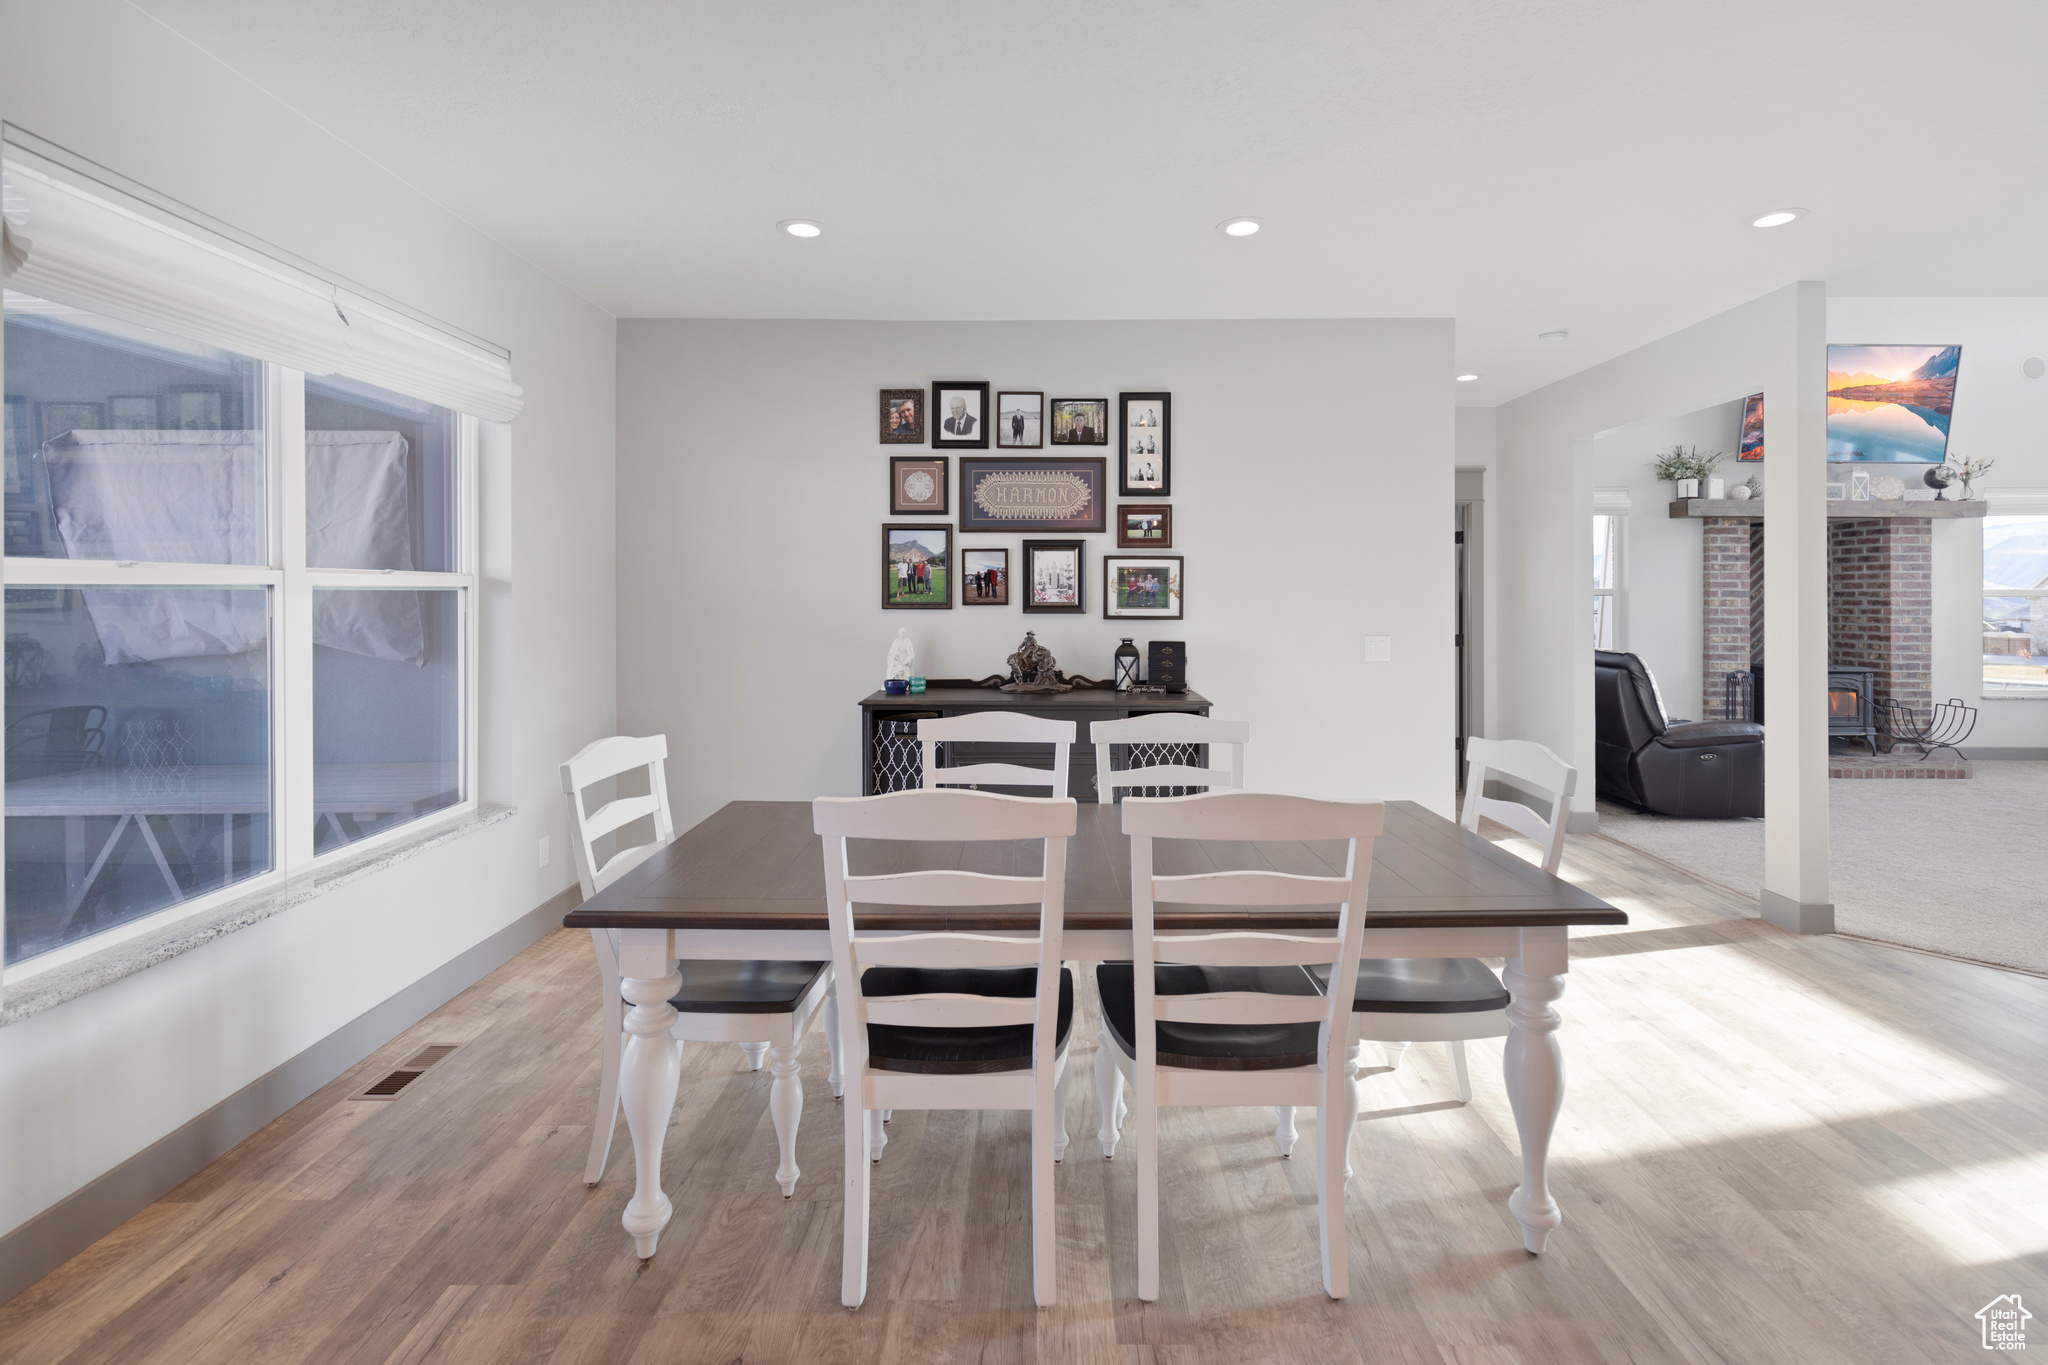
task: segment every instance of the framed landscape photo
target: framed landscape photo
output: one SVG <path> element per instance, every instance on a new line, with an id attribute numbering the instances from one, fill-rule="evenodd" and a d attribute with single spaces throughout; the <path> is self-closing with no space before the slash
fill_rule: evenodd
<path id="1" fill-rule="evenodd" d="M 147 430 L 158 429 L 160 425 L 158 400 L 155 394 L 138 395 L 115 395 L 109 398 L 111 428 L 115 430 Z"/>
<path id="2" fill-rule="evenodd" d="M 1119 504 L 1117 508 L 1117 543 L 1119 548 L 1163 549 L 1172 547 L 1172 506 L 1163 504 Z"/>
<path id="3" fill-rule="evenodd" d="M 998 448 L 1035 449 L 1043 446 L 1044 396 L 1042 392 L 1004 391 L 997 393 L 996 410 L 996 444 Z"/>
<path id="4" fill-rule="evenodd" d="M 96 401 L 78 401 L 74 402 L 39 402 L 35 404 L 38 428 L 37 441 L 39 446 L 75 430 L 101 430 L 104 426 L 105 405 Z"/>
<path id="5" fill-rule="evenodd" d="M 961 381 L 957 382 L 935 382 L 931 387 L 930 444 L 934 448 L 989 449 L 990 385 L 986 382 Z"/>
<path id="6" fill-rule="evenodd" d="M 890 515 L 947 515 L 950 510 L 949 458 L 942 455 L 931 457 L 891 456 L 890 463 Z"/>
<path id="7" fill-rule="evenodd" d="M 163 424 L 170 429 L 215 431 L 241 429 L 240 392 L 232 386 L 208 384 L 169 384 L 162 404 Z"/>
<path id="8" fill-rule="evenodd" d="M 1120 496 L 1171 495 L 1170 435 L 1170 393 L 1125 393 L 1120 395 Z"/>
<path id="9" fill-rule="evenodd" d="M 921 389 L 885 389 L 879 391 L 880 423 L 879 439 L 881 443 L 923 445 L 926 439 L 925 420 L 925 392 Z"/>
<path id="10" fill-rule="evenodd" d="M 963 455 L 960 459 L 960 528 L 963 533 L 1038 531 L 1101 532 L 1107 527 L 1106 459 L 1100 456 L 1041 459 Z"/>
<path id="11" fill-rule="evenodd" d="M 963 606 L 987 605 L 1008 606 L 1010 599 L 1009 554 L 1006 548 L 963 548 L 961 552 L 961 586 L 960 599 Z"/>
<path id="12" fill-rule="evenodd" d="M 1112 619 L 1183 619 L 1182 578 L 1183 556 L 1108 556 L 1104 557 L 1104 617 Z"/>
<path id="13" fill-rule="evenodd" d="M 944 524 L 920 523 L 883 525 L 882 604 L 884 608 L 952 608 L 950 583 L 952 527 Z"/>
<path id="14" fill-rule="evenodd" d="M 1023 542 L 1023 569 L 1026 579 L 1022 611 L 1085 613 L 1085 543 L 1081 541 L 1028 541 Z"/>
<path id="15" fill-rule="evenodd" d="M 1109 438 L 1109 404 L 1107 399 L 1055 399 L 1052 403 L 1052 415 L 1050 443 L 1054 445 L 1107 445 Z"/>

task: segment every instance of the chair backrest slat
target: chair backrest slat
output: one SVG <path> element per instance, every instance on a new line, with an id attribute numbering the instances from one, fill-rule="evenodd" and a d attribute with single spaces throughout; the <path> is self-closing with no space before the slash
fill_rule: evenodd
<path id="1" fill-rule="evenodd" d="M 1567 807 L 1576 785 L 1577 770 L 1544 746 L 1531 741 L 1499 740 L 1471 737 L 1466 740 L 1467 773 L 1461 824 L 1476 834 L 1481 816 L 1501 822 L 1544 848 L 1543 870 L 1555 874 L 1560 866 L 1568 816 Z M 1548 817 L 1525 804 L 1484 795 L 1489 773 L 1503 778 L 1549 802 Z"/>
<path id="2" fill-rule="evenodd" d="M 845 1064 L 853 1075 L 866 1066 L 868 1023 L 954 1028 L 993 1027 L 1032 1023 L 1036 1063 L 1050 1068 L 1057 1021 L 1067 840 L 1077 827 L 1077 806 L 1071 797 L 1050 799 L 933 788 L 861 798 L 820 798 L 813 802 L 815 830 L 823 837 L 824 870 Z M 849 839 L 963 842 L 1043 840 L 1043 860 L 1039 876 L 1000 876 L 946 869 L 855 876 L 850 869 Z M 1028 998 L 932 993 L 920 995 L 868 997 L 858 984 L 865 969 L 878 966 L 990 967 L 1037 965 L 1037 990 Z M 859 928 L 859 905 L 937 906 L 1030 904 L 1040 906 L 1038 933 L 1000 935 L 939 930 L 896 935 Z"/>
<path id="3" fill-rule="evenodd" d="M 586 900 L 623 877 L 660 847 L 672 841 L 675 834 L 665 778 L 666 736 L 613 736 L 594 741 L 561 766 L 561 780 L 571 813 L 570 839 L 581 891 Z M 592 812 L 586 802 L 586 791 L 596 783 L 635 771 L 645 771 L 648 790 L 646 795 L 614 799 Z M 617 849 L 601 865 L 596 859 L 595 841 L 638 820 L 652 818 L 653 836 L 648 842 Z"/>
<path id="4" fill-rule="evenodd" d="M 1120 795 L 1127 788 L 1193 786 L 1215 789 L 1242 789 L 1244 785 L 1243 750 L 1249 739 L 1249 723 L 1178 713 L 1158 713 L 1090 723 L 1090 740 L 1097 750 L 1097 790 Z M 1106 745 L 1173 744 L 1210 746 L 1209 768 L 1177 763 L 1112 770 L 1103 749 Z M 1228 768 L 1218 763 L 1217 747 L 1226 746 L 1230 750 Z"/>
<path id="5" fill-rule="evenodd" d="M 918 721 L 917 733 L 922 753 L 920 781 L 924 789 L 975 784 L 998 786 L 1046 787 L 1053 798 L 1067 797 L 1070 750 L 1077 732 L 1076 723 L 1004 711 L 991 711 Z M 1046 744 L 1052 747 L 1053 767 L 1044 769 L 1004 763 L 959 764 L 942 770 L 936 761 L 939 743 L 1011 743 Z"/>
<path id="6" fill-rule="evenodd" d="M 1229 791 L 1174 798 L 1131 798 L 1122 805 L 1124 831 L 1130 836 L 1137 1038 L 1141 1068 L 1156 1066 L 1156 1020 L 1229 1023 L 1320 1023 L 1325 1056 L 1342 1064 L 1352 1029 L 1351 1004 L 1361 949 L 1372 845 L 1383 824 L 1384 806 L 1376 802 L 1334 802 L 1271 794 Z M 1165 878 L 1153 872 L 1155 838 L 1237 843 L 1345 840 L 1345 862 L 1342 876 L 1305 876 L 1250 869 Z M 1155 907 L 1160 903 L 1262 905 L 1338 904 L 1339 931 L 1332 935 L 1274 933 L 1255 929 L 1219 931 L 1186 938 L 1162 937 L 1156 931 Z M 1332 965 L 1327 990 L 1321 995 L 1234 992 L 1178 997 L 1157 996 L 1152 964 L 1181 961 L 1236 966 Z"/>

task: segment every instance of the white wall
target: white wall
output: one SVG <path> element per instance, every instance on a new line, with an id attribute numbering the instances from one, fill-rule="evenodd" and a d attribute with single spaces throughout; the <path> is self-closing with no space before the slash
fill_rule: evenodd
<path id="1" fill-rule="evenodd" d="M 1960 344 L 1962 350 L 1950 444 L 1951 458 L 1994 458 L 1997 466 L 1976 485 L 1976 493 L 1990 499 L 1993 514 L 2048 514 L 2048 392 L 2048 379 L 2026 379 L 2020 367 L 2028 356 L 2048 357 L 2048 297 L 1838 297 L 1829 299 L 1828 325 L 1831 344 L 1898 343 Z M 1933 696 L 1938 700 L 1956 697 L 1980 708 L 1978 725 L 1965 752 L 1981 749 L 2048 749 L 2048 700 L 1981 697 L 1982 522 L 1961 520 L 1934 522 L 1935 622 Z M 2028 491 L 2037 497 L 2022 508 L 2000 507 L 2001 496 Z M 1886 466 L 1916 486 L 1926 466 Z"/>
<path id="2" fill-rule="evenodd" d="M 1733 484 L 1762 471 L 1758 463 L 1740 467 L 1734 459 L 1743 407 L 1740 399 L 1605 432 L 1593 439 L 1587 473 L 1594 490 L 1625 490 L 1633 506 L 1627 516 L 1621 646 L 1639 655 L 1654 672 L 1666 703 L 1676 715 L 1697 719 L 1707 714 L 1702 672 L 1703 584 L 1702 523 L 1696 519 L 1672 519 L 1667 513 L 1673 485 L 1656 479 L 1652 459 L 1678 445 L 1728 456 L 1717 473 Z"/>
<path id="3" fill-rule="evenodd" d="M 1108 677 L 1117 638 L 1187 640 L 1190 681 L 1224 715 L 1254 723 L 1247 768 L 1252 785 L 1311 793 L 1415 798 L 1447 813 L 1452 789 L 1452 328 L 1448 321 L 905 323 L 631 320 L 619 323 L 619 706 L 624 729 L 670 735 L 675 804 L 685 825 L 734 798 L 799 799 L 858 790 L 858 700 L 878 687 L 889 639 L 907 626 L 926 677 L 989 675 L 1032 628 L 1068 671 Z M 1081 398 L 1156 388 L 1172 392 L 1174 549 L 1186 559 L 1186 620 L 1154 623 L 1102 620 L 1099 570 L 1114 533 L 1089 536 L 1087 615 L 1024 614 L 1016 607 L 912 611 L 880 608 L 880 528 L 888 516 L 888 447 L 877 443 L 877 391 L 952 377 Z M 1392 636 L 1392 663 L 1363 662 L 1362 635 Z M 1008 545 L 1017 572 L 1023 535 L 963 537 L 969 545 Z"/>
<path id="4" fill-rule="evenodd" d="M 64 5 L 10 5 L 0 61 L 0 117 L 216 218 L 509 349 L 528 404 L 511 428 L 487 428 L 484 456 L 484 572 L 481 744 L 482 798 L 519 806 L 518 817 L 0 1032 L 0 1233 L 19 1224 L 526 913 L 574 881 L 564 858 L 556 765 L 582 743 L 613 728 L 615 689 L 612 597 L 614 326 L 610 318 L 307 122 L 136 9 L 117 0 L 68 0 Z M 537 868 L 536 839 L 554 833 L 554 866 Z"/>

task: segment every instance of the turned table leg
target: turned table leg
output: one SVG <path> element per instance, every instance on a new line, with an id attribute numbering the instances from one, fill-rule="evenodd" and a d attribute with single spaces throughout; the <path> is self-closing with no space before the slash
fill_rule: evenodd
<path id="1" fill-rule="evenodd" d="M 1508 961 L 1503 980 L 1512 998 L 1507 1013 L 1511 1028 L 1504 1052 L 1504 1078 L 1522 1145 L 1523 1179 L 1509 1201 L 1510 1210 L 1523 1227 L 1526 1250 L 1541 1254 L 1549 1233 L 1563 1222 L 1561 1212 L 1549 1189 L 1547 1166 L 1550 1143 L 1563 1100 L 1564 1080 L 1561 1049 L 1556 1036 L 1561 1016 L 1549 1005 L 1564 993 L 1564 943 L 1533 945 L 1525 932 L 1523 956 Z"/>
<path id="2" fill-rule="evenodd" d="M 622 1225 L 633 1238 L 638 1256 L 644 1259 L 653 1256 L 660 1233 L 672 1218 L 673 1206 L 660 1187 L 663 1143 L 679 1086 L 682 1044 L 669 1035 L 678 1015 L 668 1001 L 681 987 L 681 977 L 672 966 L 668 975 L 658 978 L 622 977 L 622 995 L 630 1005 L 623 1018 L 626 1035 L 621 1064 L 620 1095 L 634 1150 L 636 1189 L 622 1216 Z"/>

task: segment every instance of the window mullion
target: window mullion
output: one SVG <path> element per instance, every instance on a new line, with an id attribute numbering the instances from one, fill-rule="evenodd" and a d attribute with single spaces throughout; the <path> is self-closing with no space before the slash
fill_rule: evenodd
<path id="1" fill-rule="evenodd" d="M 307 867 L 314 858 L 314 752 L 313 737 L 312 582 L 305 570 L 306 536 L 305 386 L 303 372 L 273 366 L 270 444 L 274 485 L 278 490 L 274 536 L 283 582 L 276 613 L 278 686 L 274 729 L 277 760 L 277 843 L 281 868 L 288 876 Z"/>

